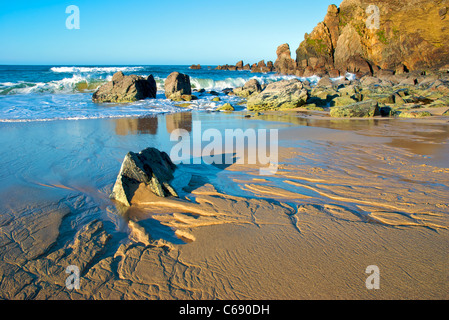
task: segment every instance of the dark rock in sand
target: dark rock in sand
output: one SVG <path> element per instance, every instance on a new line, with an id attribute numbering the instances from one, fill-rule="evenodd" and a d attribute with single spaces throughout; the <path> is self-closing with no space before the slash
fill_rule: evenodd
<path id="1" fill-rule="evenodd" d="M 176 192 L 169 183 L 173 178 L 173 174 L 176 168 L 168 155 L 154 148 L 147 148 L 139 153 L 129 152 L 125 157 L 112 192 L 110 198 L 118 201 L 130 207 L 130 201 L 141 182 L 150 187 L 151 191 L 158 196 L 162 197 L 166 197 L 171 195 L 176 197 L 178 196 Z"/>
<path id="2" fill-rule="evenodd" d="M 157 90 L 156 83 L 152 75 L 145 78 L 135 75 L 130 75 L 126 76 L 120 71 L 113 75 L 112 81 L 109 82 L 103 85 L 93 94 L 92 98 L 93 102 L 99 103 L 112 102 L 120 103 L 127 102 L 132 102 L 148 98 L 155 98 Z"/>

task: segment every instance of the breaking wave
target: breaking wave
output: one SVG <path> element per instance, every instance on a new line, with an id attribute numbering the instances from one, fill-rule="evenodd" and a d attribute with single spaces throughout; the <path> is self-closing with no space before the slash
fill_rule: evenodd
<path id="1" fill-rule="evenodd" d="M 70 78 L 65 78 L 61 80 L 55 80 L 47 82 L 32 82 L 20 81 L 15 83 L 11 82 L 0 83 L 0 95 L 29 94 L 34 93 L 67 94 L 79 92 L 93 92 L 102 84 L 112 79 L 112 76 L 108 76 L 101 78 L 92 78 L 88 76 L 74 75 Z"/>

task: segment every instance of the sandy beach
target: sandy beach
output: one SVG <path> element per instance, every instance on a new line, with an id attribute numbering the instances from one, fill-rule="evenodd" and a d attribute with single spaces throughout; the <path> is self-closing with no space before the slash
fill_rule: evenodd
<path id="1" fill-rule="evenodd" d="M 449 125 L 446 118 L 418 119 L 329 119 L 319 113 L 291 112 L 266 113 L 246 119 L 244 113 L 198 112 L 163 114 L 150 118 L 69 120 L 5 123 L 0 125 L 0 198 L 0 297 L 7 299 L 442 299 L 448 299 L 449 201 Z M 143 185 L 137 190 L 129 210 L 108 198 L 126 152 L 152 147 L 169 152 L 174 144 L 168 137 L 176 127 L 191 131 L 193 121 L 201 121 L 202 129 L 215 128 L 222 131 L 230 128 L 279 129 L 279 168 L 274 176 L 260 176 L 258 165 L 233 164 L 229 165 L 178 165 L 173 184 L 180 198 L 157 198 Z M 74 264 L 80 268 L 80 289 L 71 291 L 66 286 L 66 267 Z M 368 290 L 365 283 L 369 275 L 365 271 L 370 264 L 380 268 L 380 290 Z"/>

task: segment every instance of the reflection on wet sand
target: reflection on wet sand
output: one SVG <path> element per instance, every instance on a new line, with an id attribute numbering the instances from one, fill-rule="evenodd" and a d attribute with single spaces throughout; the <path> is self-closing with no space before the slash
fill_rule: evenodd
<path id="1" fill-rule="evenodd" d="M 169 134 L 176 129 L 183 129 L 191 133 L 192 127 L 192 114 L 189 112 L 178 112 L 180 113 L 169 114 L 158 117 L 131 118 L 117 119 L 113 119 L 115 126 L 115 130 L 116 134 L 121 136 L 132 135 L 144 134 L 157 135 L 159 126 L 159 121 L 163 121 L 165 117 L 166 129 Z"/>
<path id="2" fill-rule="evenodd" d="M 132 118 L 114 119 L 115 125 L 115 131 L 117 135 L 125 136 L 130 134 L 134 135 L 139 134 L 147 134 L 156 135 L 158 128 L 158 117 L 146 117 L 144 118 Z"/>
<path id="3" fill-rule="evenodd" d="M 191 132 L 192 128 L 192 116 L 191 112 L 179 112 L 181 113 L 177 113 L 166 115 L 166 125 L 167 131 L 168 133 L 172 133 L 175 129 L 183 129 L 189 132 Z"/>
<path id="4" fill-rule="evenodd" d="M 435 121 L 424 121 L 402 120 L 381 118 L 373 119 L 334 119 L 322 116 L 310 116 L 310 113 L 306 114 L 301 112 L 286 112 L 284 113 L 267 113 L 255 116 L 255 119 L 284 122 L 288 122 L 297 125 L 356 132 L 364 136 L 388 138 L 392 140 L 386 144 L 393 147 L 403 148 L 415 154 L 420 155 L 437 156 L 449 147 L 446 142 L 449 138 L 449 127 L 446 123 Z"/>

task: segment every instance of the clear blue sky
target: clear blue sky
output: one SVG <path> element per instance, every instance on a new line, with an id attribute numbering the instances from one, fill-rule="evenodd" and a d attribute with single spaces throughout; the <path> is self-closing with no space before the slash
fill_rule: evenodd
<path id="1" fill-rule="evenodd" d="M 294 59 L 294 52 L 303 39 L 306 32 L 311 32 L 314 26 L 324 18 L 328 5 L 334 3 L 339 5 L 341 1 L 323 0 L 229 0 L 225 1 L 209 0 L 174 0 L 168 1 L 142 0 L 138 1 L 114 0 L 66 1 L 45 0 L 25 1 L 0 1 L 0 64 L 84 64 L 91 65 L 124 64 L 217 64 L 234 63 L 241 59 L 251 64 L 262 59 L 275 61 L 277 45 L 289 42 Z M 70 30 L 66 28 L 66 19 L 70 16 L 64 12 L 69 5 L 77 5 L 80 10 L 80 30 Z"/>

